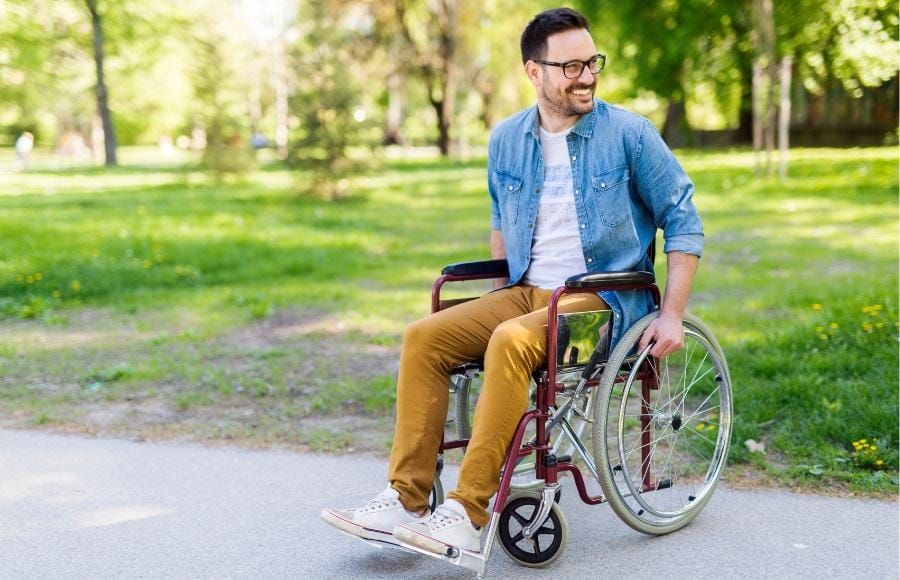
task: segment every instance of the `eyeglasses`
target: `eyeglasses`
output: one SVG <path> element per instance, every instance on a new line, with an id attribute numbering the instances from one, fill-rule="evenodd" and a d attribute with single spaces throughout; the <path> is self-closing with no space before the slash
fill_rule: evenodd
<path id="1" fill-rule="evenodd" d="M 586 66 L 590 73 L 595 75 L 605 68 L 606 55 L 598 53 L 586 61 L 577 60 L 573 60 L 562 63 L 535 59 L 534 62 L 545 65 L 562 67 L 564 76 L 569 79 L 578 79 L 582 74 Z"/>

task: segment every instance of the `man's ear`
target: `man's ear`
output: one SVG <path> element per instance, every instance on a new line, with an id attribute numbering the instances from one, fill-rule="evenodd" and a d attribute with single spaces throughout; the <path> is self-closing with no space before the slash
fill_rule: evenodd
<path id="1" fill-rule="evenodd" d="M 531 60 L 527 60 L 524 67 L 526 75 L 531 83 L 537 88 L 541 86 L 543 70 L 540 65 Z"/>

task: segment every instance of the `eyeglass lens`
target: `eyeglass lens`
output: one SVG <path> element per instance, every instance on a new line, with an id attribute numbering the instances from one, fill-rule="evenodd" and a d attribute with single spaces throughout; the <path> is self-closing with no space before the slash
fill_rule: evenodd
<path id="1" fill-rule="evenodd" d="M 591 74 L 596 74 L 603 68 L 604 60 L 600 57 L 593 57 L 586 63 L 579 61 L 573 61 L 566 63 L 563 67 L 564 75 L 568 78 L 578 78 L 582 73 L 585 66 L 586 66 Z"/>

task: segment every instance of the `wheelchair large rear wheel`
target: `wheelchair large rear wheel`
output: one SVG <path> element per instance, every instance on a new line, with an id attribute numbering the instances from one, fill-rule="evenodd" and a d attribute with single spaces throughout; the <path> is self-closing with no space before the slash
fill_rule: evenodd
<path id="1" fill-rule="evenodd" d="M 600 381 L 600 390 L 594 416 L 593 435 L 594 456 L 598 461 L 599 483 L 611 507 L 626 524 L 641 532 L 657 535 L 672 532 L 688 524 L 703 509 L 715 490 L 727 458 L 732 422 L 731 382 L 723 352 L 709 330 L 695 317 L 688 314 L 683 322 L 684 348 L 660 360 L 649 356 L 650 347 L 635 353 L 640 337 L 659 312 L 653 312 L 627 331 L 611 355 Z"/>

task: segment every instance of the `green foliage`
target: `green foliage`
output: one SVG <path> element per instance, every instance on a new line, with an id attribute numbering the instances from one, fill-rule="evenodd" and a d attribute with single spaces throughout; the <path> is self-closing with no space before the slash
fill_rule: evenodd
<path id="1" fill-rule="evenodd" d="M 291 109 L 300 121 L 293 135 L 294 152 L 291 159 L 309 172 L 308 190 L 327 200 L 333 200 L 347 193 L 346 177 L 359 165 L 351 157 L 348 150 L 351 145 L 360 145 L 358 137 L 365 117 L 355 118 L 358 110 L 363 112 L 361 96 L 365 91 L 366 75 L 361 74 L 372 46 L 364 29 L 343 18 L 344 3 L 330 0 L 318 0 L 304 4 L 301 10 L 301 20 L 307 23 L 292 55 L 297 80 L 294 93 L 290 101 Z"/>

